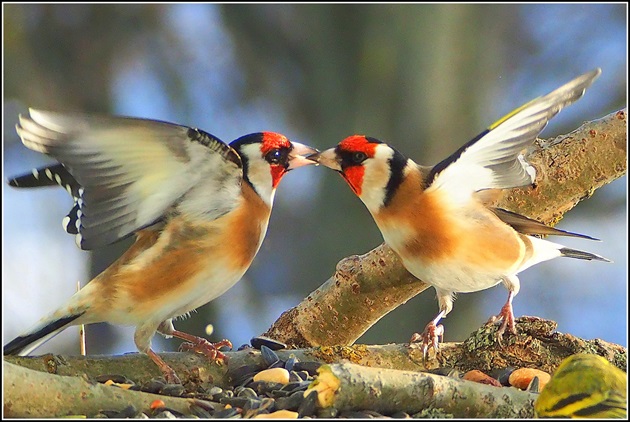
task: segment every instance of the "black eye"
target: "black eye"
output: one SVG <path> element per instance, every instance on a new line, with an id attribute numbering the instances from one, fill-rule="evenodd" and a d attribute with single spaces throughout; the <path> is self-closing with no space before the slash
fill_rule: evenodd
<path id="1" fill-rule="evenodd" d="M 368 158 L 366 153 L 360 151 L 356 151 L 358 152 L 353 153 L 351 158 L 354 163 L 359 164 L 366 160 Z"/>
<path id="2" fill-rule="evenodd" d="M 271 164 L 276 164 L 280 163 L 285 159 L 287 155 L 287 151 L 286 150 L 274 149 L 267 153 L 265 157 L 265 160 Z"/>

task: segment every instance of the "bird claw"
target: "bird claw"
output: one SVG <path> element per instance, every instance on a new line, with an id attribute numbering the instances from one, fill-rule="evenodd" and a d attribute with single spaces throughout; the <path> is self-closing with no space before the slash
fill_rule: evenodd
<path id="1" fill-rule="evenodd" d="M 161 368 L 165 380 L 167 384 L 182 384 L 180 379 L 170 367 L 168 368 Z"/>
<path id="2" fill-rule="evenodd" d="M 515 325 L 515 319 L 512 307 L 508 301 L 501 309 L 500 314 L 493 316 L 488 320 L 488 324 L 493 324 L 498 321 L 502 321 L 500 326 L 496 333 L 497 343 L 502 347 L 503 334 L 505 333 L 506 329 L 512 334 L 516 335 L 517 333 Z"/>
<path id="3" fill-rule="evenodd" d="M 179 348 L 179 351 L 191 351 L 202 354 L 212 361 L 227 363 L 228 361 L 228 357 L 218 349 L 222 347 L 227 347 L 232 349 L 232 344 L 228 339 L 224 339 L 216 343 L 211 343 L 202 338 L 198 338 L 198 341 L 182 343 Z"/>
<path id="4" fill-rule="evenodd" d="M 427 357 L 428 355 L 429 347 L 433 348 L 436 354 L 439 352 L 439 342 L 443 342 L 444 329 L 443 325 L 437 325 L 432 320 L 425 328 L 422 334 L 414 333 L 410 339 L 410 343 L 416 343 L 422 340 L 423 364 L 426 364 Z"/>

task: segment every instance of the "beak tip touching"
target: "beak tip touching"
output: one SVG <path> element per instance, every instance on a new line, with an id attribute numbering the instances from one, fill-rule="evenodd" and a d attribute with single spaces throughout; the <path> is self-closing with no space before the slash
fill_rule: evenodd
<path id="1" fill-rule="evenodd" d="M 304 144 L 293 142 L 293 149 L 291 157 L 290 169 L 311 165 L 318 165 L 317 160 L 311 157 L 318 156 L 320 152 L 316 149 Z"/>
<path id="2" fill-rule="evenodd" d="M 312 153 L 304 157 L 307 159 L 315 163 L 313 164 L 317 166 L 321 163 L 319 162 L 321 153 L 320 151 L 315 149 L 315 152 Z"/>
<path id="3" fill-rule="evenodd" d="M 317 165 L 321 165 L 337 171 L 341 171 L 341 166 L 334 148 L 331 148 L 324 151 L 318 152 L 308 157 L 311 160 L 316 161 Z"/>

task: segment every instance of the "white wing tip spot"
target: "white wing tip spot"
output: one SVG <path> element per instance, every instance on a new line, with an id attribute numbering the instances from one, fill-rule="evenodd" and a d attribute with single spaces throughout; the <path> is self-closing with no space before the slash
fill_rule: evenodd
<path id="1" fill-rule="evenodd" d="M 520 163 L 530 177 L 532 184 L 535 180 L 536 176 L 536 169 L 527 162 L 522 154 L 521 154 L 517 156 Z"/>

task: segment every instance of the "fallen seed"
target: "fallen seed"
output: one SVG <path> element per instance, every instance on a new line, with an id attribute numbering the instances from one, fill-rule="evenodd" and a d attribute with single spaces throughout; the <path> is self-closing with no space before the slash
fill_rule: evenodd
<path id="1" fill-rule="evenodd" d="M 289 383 L 290 374 L 286 369 L 282 368 L 273 368 L 261 371 L 253 376 L 253 381 L 261 381 L 276 382 L 281 384 L 285 384 Z"/>

